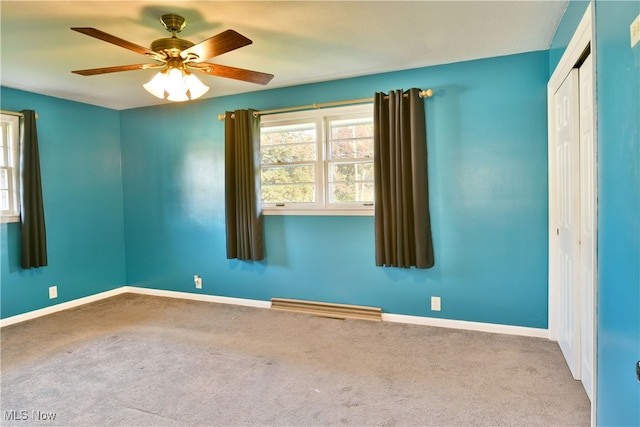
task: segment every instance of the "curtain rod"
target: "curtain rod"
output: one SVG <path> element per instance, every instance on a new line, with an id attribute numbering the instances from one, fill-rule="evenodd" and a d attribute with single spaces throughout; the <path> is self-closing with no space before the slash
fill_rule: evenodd
<path id="1" fill-rule="evenodd" d="M 0 110 L 0 113 L 3 114 L 17 116 L 23 118 L 24 116 L 24 114 L 20 112 L 17 112 L 5 110 Z M 36 112 L 35 116 L 36 120 L 38 118 L 38 114 Z"/>
<path id="2" fill-rule="evenodd" d="M 336 106 L 360 104 L 374 101 L 374 98 L 363 98 L 359 99 L 340 101 L 323 103 L 315 104 L 317 103 L 301 106 L 284 108 L 258 111 L 254 112 L 255 116 L 275 113 L 297 111 L 323 108 Z M 433 89 L 427 89 L 420 92 L 420 97 L 424 98 L 428 98 L 432 97 L 434 93 Z M 219 121 L 225 121 L 225 114 L 219 114 L 218 117 Z"/>
<path id="3" fill-rule="evenodd" d="M 0 110 L 1 115 L 2 114 L 11 115 L 21 117 L 25 116 L 24 115 L 24 114 L 20 112 L 16 112 L 4 110 Z"/>

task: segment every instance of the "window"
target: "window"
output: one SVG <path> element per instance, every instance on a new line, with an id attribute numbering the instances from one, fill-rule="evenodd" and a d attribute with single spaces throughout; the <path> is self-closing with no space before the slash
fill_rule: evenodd
<path id="1" fill-rule="evenodd" d="M 15 222 L 19 221 L 20 210 L 19 197 L 20 192 L 19 153 L 20 117 L 6 114 L 1 114 L 0 123 L 0 216 L 1 222 Z"/>
<path id="2" fill-rule="evenodd" d="M 373 158 L 373 113 L 371 104 L 282 114 L 265 115 L 261 117 L 261 187 L 263 210 L 267 214 L 373 215 L 374 195 Z"/>

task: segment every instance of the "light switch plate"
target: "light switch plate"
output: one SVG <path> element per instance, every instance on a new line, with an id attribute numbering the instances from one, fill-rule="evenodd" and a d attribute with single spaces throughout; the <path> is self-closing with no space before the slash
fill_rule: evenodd
<path id="1" fill-rule="evenodd" d="M 630 26 L 630 31 L 631 47 L 633 48 L 640 40 L 640 15 L 638 15 L 635 20 L 634 20 Z"/>

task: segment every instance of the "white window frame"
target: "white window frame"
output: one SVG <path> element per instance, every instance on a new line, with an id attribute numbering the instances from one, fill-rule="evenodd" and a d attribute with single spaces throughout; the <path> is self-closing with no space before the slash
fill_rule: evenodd
<path id="1" fill-rule="evenodd" d="M 2 139 L 3 143 L 0 149 L 0 155 L 4 161 L 4 166 L 0 166 L 0 169 L 4 170 L 6 174 L 6 180 L 7 188 L 3 190 L 8 192 L 9 209 L 3 211 L 0 204 L 0 223 L 20 222 L 20 136 L 21 118 L 16 115 L 2 113 L 0 116 L 0 132 L 2 132 Z"/>
<path id="2" fill-rule="evenodd" d="M 335 203 L 329 203 L 329 166 L 331 162 L 329 158 L 329 140 L 327 119 L 335 120 L 370 116 L 373 122 L 373 103 L 363 104 L 284 113 L 280 113 L 261 116 L 261 128 L 273 126 L 315 122 L 317 134 L 316 182 L 316 188 L 315 203 L 289 203 L 281 205 L 263 203 L 262 210 L 264 215 L 323 215 L 346 216 L 374 216 L 374 203 L 347 203 L 343 204 Z"/>

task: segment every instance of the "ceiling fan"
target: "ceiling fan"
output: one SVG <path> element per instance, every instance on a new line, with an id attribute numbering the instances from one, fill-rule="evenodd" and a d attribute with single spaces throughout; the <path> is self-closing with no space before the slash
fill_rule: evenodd
<path id="1" fill-rule="evenodd" d="M 166 93 L 169 101 L 185 101 L 202 96 L 209 89 L 190 71 L 265 85 L 275 76 L 270 74 L 244 69 L 210 63 L 205 61 L 222 54 L 252 44 L 251 40 L 233 30 L 227 30 L 196 44 L 184 39 L 178 38 L 176 34 L 183 30 L 187 23 L 184 17 L 174 14 L 164 14 L 160 20 L 171 36 L 153 41 L 149 49 L 94 28 L 84 27 L 73 27 L 72 30 L 113 44 L 146 56 L 157 62 L 151 63 L 116 66 L 71 71 L 72 73 L 89 76 L 115 72 L 150 69 L 160 69 L 159 73 L 143 86 L 148 91 L 155 96 L 164 99 Z"/>

